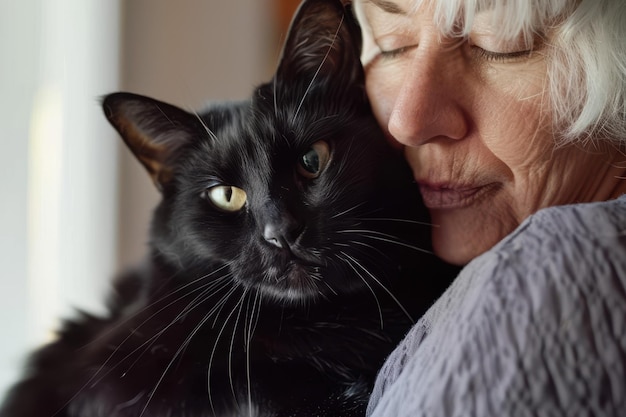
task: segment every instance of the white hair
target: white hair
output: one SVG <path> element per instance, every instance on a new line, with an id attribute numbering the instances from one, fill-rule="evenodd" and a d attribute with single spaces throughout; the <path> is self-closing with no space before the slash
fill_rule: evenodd
<path id="1" fill-rule="evenodd" d="M 545 49 L 548 70 L 546 92 L 552 115 L 558 134 L 557 140 L 560 144 L 584 140 L 608 139 L 626 150 L 626 0 L 414 0 L 414 9 L 419 8 L 424 2 L 434 2 L 435 20 L 442 33 L 447 36 L 467 36 L 470 32 L 475 14 L 480 10 L 491 9 L 498 36 L 508 40 L 523 35 L 528 39 L 546 33 L 548 44 Z M 362 23 L 364 38 L 364 51 L 363 60 L 367 60 L 372 51 L 372 43 L 360 4 L 366 0 L 355 0 L 356 15 Z"/>

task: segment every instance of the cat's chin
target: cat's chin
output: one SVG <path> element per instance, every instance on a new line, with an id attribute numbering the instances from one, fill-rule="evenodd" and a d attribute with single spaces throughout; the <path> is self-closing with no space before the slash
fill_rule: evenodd
<path id="1" fill-rule="evenodd" d="M 271 268 L 262 280 L 255 282 L 254 287 L 264 295 L 268 296 L 275 300 L 286 303 L 295 303 L 310 302 L 325 296 L 319 286 L 321 280 L 318 267 L 303 265 L 297 262 L 290 262 L 284 270 L 280 270 Z"/>

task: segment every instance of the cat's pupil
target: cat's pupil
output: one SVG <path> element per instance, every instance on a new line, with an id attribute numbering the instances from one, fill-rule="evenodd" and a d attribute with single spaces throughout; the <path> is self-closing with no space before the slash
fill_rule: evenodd
<path id="1" fill-rule="evenodd" d="M 233 188 L 231 187 L 226 187 L 224 193 L 225 199 L 227 202 L 231 202 L 232 197 L 233 193 Z"/>
<path id="2" fill-rule="evenodd" d="M 304 169 L 312 174 L 318 174 L 320 167 L 320 159 L 318 154 L 315 149 L 312 148 L 302 156 L 302 165 Z"/>
<path id="3" fill-rule="evenodd" d="M 321 140 L 312 144 L 308 150 L 301 155 L 297 170 L 302 176 L 308 179 L 316 179 L 326 167 L 330 160 L 330 148 L 327 142 L 323 140 Z"/>
<path id="4" fill-rule="evenodd" d="M 243 208 L 247 200 L 246 192 L 238 187 L 225 185 L 217 185 L 207 189 L 203 194 L 203 198 L 208 199 L 217 209 L 228 212 L 236 212 Z"/>

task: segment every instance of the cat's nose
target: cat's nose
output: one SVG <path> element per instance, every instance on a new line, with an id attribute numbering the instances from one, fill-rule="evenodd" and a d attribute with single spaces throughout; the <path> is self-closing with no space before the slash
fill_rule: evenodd
<path id="1" fill-rule="evenodd" d="M 263 236 L 266 241 L 271 244 L 279 248 L 285 249 L 289 246 L 283 234 L 282 228 L 278 227 L 273 224 L 266 224 L 264 228 Z"/>

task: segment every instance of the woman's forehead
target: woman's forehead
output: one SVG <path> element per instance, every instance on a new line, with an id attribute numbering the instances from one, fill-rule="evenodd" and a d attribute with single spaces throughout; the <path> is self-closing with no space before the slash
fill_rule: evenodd
<path id="1" fill-rule="evenodd" d="M 413 1 L 409 0 L 363 0 L 359 3 L 368 3 L 373 6 L 374 6 L 387 13 L 394 14 L 406 14 L 410 12 L 413 7 L 412 5 Z"/>
<path id="2" fill-rule="evenodd" d="M 504 38 L 514 38 L 522 34 L 529 37 L 534 33 L 542 33 L 546 31 L 546 27 L 554 25 L 559 16 L 563 15 L 566 10 L 574 4 L 576 0 L 398 0 L 355 0 L 354 4 L 358 18 L 367 20 L 375 17 L 379 22 L 387 18 L 408 17 L 417 13 L 428 11 L 439 30 L 446 35 L 468 35 L 477 23 L 483 27 L 488 27 L 498 36 Z"/>

